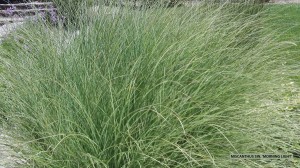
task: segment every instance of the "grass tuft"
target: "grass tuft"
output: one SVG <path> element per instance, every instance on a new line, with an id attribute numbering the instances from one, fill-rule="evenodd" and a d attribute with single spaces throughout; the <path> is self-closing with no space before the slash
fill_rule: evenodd
<path id="1" fill-rule="evenodd" d="M 283 86 L 289 82 L 289 73 L 294 73 L 294 69 L 284 62 L 289 58 L 282 56 L 282 50 L 285 46 L 277 43 L 272 37 L 272 33 L 262 30 L 264 21 L 259 12 L 254 14 L 245 9 L 238 13 L 233 9 L 244 9 L 242 6 L 201 4 L 197 7 L 163 8 L 135 9 L 102 6 L 88 15 L 81 15 L 74 31 L 73 26 L 67 27 L 60 25 L 53 27 L 46 24 L 28 24 L 1 45 L 1 59 L 4 66 L 3 81 L 5 88 L 0 98 L 2 114 L 8 119 L 7 124 L 14 127 L 25 147 L 20 149 L 29 165 L 40 167 L 204 167 L 262 166 L 285 165 L 280 161 L 266 162 L 262 160 L 229 160 L 229 155 L 235 153 L 274 153 L 290 148 L 297 148 L 292 143 L 299 139 L 299 135 L 288 130 L 293 127 L 299 128 L 299 124 L 288 122 L 287 113 L 281 111 L 288 105 L 282 98 L 290 88 Z"/>

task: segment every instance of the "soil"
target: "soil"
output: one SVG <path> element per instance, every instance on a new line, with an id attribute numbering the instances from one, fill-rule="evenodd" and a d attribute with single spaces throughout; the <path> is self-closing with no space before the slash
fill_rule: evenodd
<path id="1" fill-rule="evenodd" d="M 17 158 L 17 154 L 18 155 L 15 151 L 13 151 L 11 147 L 12 143 L 12 141 L 10 137 L 5 134 L 3 129 L 1 127 L 0 130 L 0 168 L 14 168 L 18 162 L 19 163 L 20 163 L 20 159 Z"/>

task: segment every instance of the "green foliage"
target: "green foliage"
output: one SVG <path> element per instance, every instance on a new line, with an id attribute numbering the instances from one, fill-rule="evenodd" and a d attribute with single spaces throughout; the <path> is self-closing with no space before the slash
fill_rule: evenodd
<path id="1" fill-rule="evenodd" d="M 289 44 L 284 53 L 286 55 L 290 58 L 286 63 L 298 70 L 296 73 L 289 73 L 290 77 L 295 84 L 295 85 L 300 86 L 300 68 L 299 70 L 300 64 L 300 35 L 299 37 L 300 31 L 300 4 L 288 4 L 283 6 L 281 5 L 271 5 L 266 9 L 268 9 L 264 17 L 270 18 L 267 23 L 266 29 L 270 31 L 276 31 L 277 33 L 276 39 L 281 43 Z M 299 103 L 291 106 L 289 108 L 295 111 L 299 111 L 300 107 L 300 93 L 299 89 L 295 89 L 289 96 L 293 98 L 290 98 L 294 100 Z"/>
<path id="2" fill-rule="evenodd" d="M 271 18 L 268 22 L 269 27 L 266 27 L 271 30 L 275 30 L 278 34 L 277 38 L 279 42 L 286 42 L 292 44 L 289 48 L 288 47 L 285 54 L 289 56 L 290 60 L 289 64 L 294 64 L 296 68 L 300 66 L 300 54 L 299 56 L 300 50 L 300 35 L 299 37 L 300 29 L 300 14 L 299 16 L 300 9 L 300 5 L 294 4 L 291 5 L 287 5 L 283 6 L 277 5 L 273 5 L 268 8 L 268 12 L 266 16 L 270 18 Z M 299 73 L 297 74 L 292 74 L 292 78 L 300 85 L 300 78 Z"/>
<path id="3" fill-rule="evenodd" d="M 290 66 L 281 64 L 288 59 L 282 56 L 282 47 L 273 40 L 271 34 L 262 30 L 259 26 L 263 21 L 259 14 L 253 15 L 243 10 L 238 13 L 235 9 L 242 10 L 244 6 L 204 4 L 193 8 L 155 8 L 136 10 L 125 8 L 100 6 L 95 15 L 83 15 L 79 12 L 77 23 L 78 33 L 60 27 L 51 27 L 45 24 L 29 24 L 5 42 L 0 51 L 5 72 L 3 76 L 6 87 L 0 100 L 2 113 L 27 145 L 21 151 L 30 166 L 55 168 L 68 167 L 228 167 L 243 167 L 268 166 L 265 162 L 259 160 L 234 162 L 228 158 L 230 153 L 273 153 L 287 144 L 286 140 L 278 139 L 278 135 L 287 135 L 290 141 L 294 142 L 299 139 L 299 135 L 288 131 L 293 127 L 300 128 L 297 122 L 287 122 L 286 114 L 278 110 L 286 107 L 286 103 L 281 98 L 289 89 L 281 86 L 287 82 L 288 74 L 295 72 Z M 285 164 L 277 161 L 279 165 Z"/>
<path id="4" fill-rule="evenodd" d="M 52 0 L 52 1 L 55 5 L 58 11 L 58 14 L 66 19 L 64 24 L 72 25 L 73 26 L 79 24 L 79 21 L 82 15 L 84 15 L 86 12 L 86 7 L 91 6 L 94 4 L 94 0 Z"/>

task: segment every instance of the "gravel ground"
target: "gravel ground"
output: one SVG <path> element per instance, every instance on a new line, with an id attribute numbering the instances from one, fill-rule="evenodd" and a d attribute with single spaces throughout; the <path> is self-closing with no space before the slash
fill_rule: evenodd
<path id="1" fill-rule="evenodd" d="M 23 25 L 23 22 L 15 22 L 17 23 L 12 23 L 4 24 L 4 25 L 0 27 L 0 41 L 4 38 L 10 33 L 13 31 L 17 28 Z"/>
<path id="2" fill-rule="evenodd" d="M 3 129 L 1 127 L 0 129 L 0 168 L 13 168 L 15 167 L 17 163 L 21 163 L 21 160 L 17 158 L 18 155 L 19 154 L 14 151 L 13 151 L 11 147 L 10 147 L 13 143 L 12 139 L 6 135 L 5 134 Z"/>

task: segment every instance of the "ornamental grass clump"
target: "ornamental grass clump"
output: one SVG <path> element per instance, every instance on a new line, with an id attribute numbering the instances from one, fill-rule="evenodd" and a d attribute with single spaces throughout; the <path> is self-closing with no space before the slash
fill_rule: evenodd
<path id="1" fill-rule="evenodd" d="M 18 148 L 29 166 L 58 168 L 65 167 L 201 167 L 263 166 L 270 163 L 259 160 L 230 160 L 228 155 L 238 153 L 272 153 L 287 144 L 285 139 L 281 139 L 279 135 L 286 135 L 291 142 L 300 137 L 286 130 L 299 125 L 286 122 L 285 114 L 279 110 L 285 107 L 281 99 L 287 88 L 281 85 L 287 82 L 286 74 L 290 72 L 290 67 L 281 63 L 285 58 L 281 55 L 280 46 L 273 41 L 270 35 L 262 30 L 262 21 L 258 14 L 253 15 L 243 11 L 237 14 L 230 5 L 212 6 L 204 4 L 191 8 L 184 7 L 167 9 L 158 7 L 136 10 L 129 8 L 101 7 L 91 16 L 82 15 L 76 27 L 76 31 L 66 26 L 51 27 L 45 23 L 35 24 L 30 23 L 16 33 L 18 40 L 6 40 L 1 49 L 1 57 L 4 68 L 3 81 L 5 88 L 0 101 L 4 105 L 1 109 L 7 123 L 19 136 L 24 148 Z"/>

